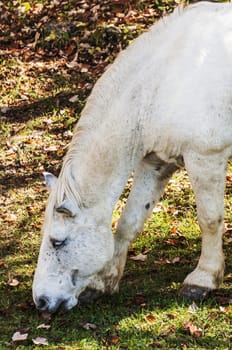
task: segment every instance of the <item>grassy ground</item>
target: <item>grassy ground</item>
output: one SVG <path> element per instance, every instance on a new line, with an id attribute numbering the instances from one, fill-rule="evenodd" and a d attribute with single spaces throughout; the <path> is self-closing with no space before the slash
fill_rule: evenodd
<path id="1" fill-rule="evenodd" d="M 72 131 L 87 97 L 95 81 L 120 50 L 164 12 L 170 12 L 175 4 L 169 1 L 114 1 L 92 1 L 33 1 L 29 2 L 11 1 L 0 2 L 1 23 L 0 72 L 1 81 L 0 108 L 0 191 L 1 219 L 0 246 L 0 349 L 39 349 L 44 345 L 34 343 L 48 343 L 47 349 L 65 350 L 124 349 L 232 349 L 232 288 L 232 247 L 232 210 L 231 206 L 232 168 L 228 171 L 226 191 L 226 226 L 224 245 L 227 265 L 224 284 L 221 289 L 212 294 L 207 301 L 196 304 L 185 302 L 178 297 L 178 291 L 184 278 L 195 266 L 200 253 L 200 237 L 196 218 L 194 198 L 185 172 L 179 172 L 170 183 L 162 200 L 147 223 L 142 234 L 130 249 L 128 261 L 119 294 L 110 297 L 105 296 L 92 305 L 77 307 L 67 313 L 59 313 L 53 316 L 38 313 L 34 307 L 31 295 L 31 286 L 40 243 L 40 232 L 47 195 L 41 174 L 45 169 L 58 175 L 62 160 L 72 136 Z M 119 216 L 125 201 L 127 189 L 115 209 L 115 219 Z M 28 335 L 26 340 L 13 341 L 12 336 L 17 332 Z M 147 256 L 146 261 L 135 261 L 129 258 L 140 253 Z"/>

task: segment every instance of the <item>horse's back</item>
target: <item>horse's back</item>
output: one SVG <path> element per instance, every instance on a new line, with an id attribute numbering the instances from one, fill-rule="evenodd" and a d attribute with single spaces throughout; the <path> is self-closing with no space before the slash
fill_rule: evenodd
<path id="1" fill-rule="evenodd" d="M 152 45 L 153 53 L 144 64 L 144 68 L 138 73 L 141 78 L 137 79 L 138 83 L 137 90 L 142 98 L 144 105 L 151 104 L 152 109 L 146 108 L 147 117 L 153 124 L 154 133 L 161 135 L 160 148 L 167 142 L 174 145 L 180 143 L 188 146 L 195 146 L 203 151 L 219 151 L 232 146 L 232 19 L 232 4 L 225 4 L 199 3 L 181 12 L 177 10 L 174 14 L 158 27 L 154 26 L 148 34 Z M 158 48 L 157 41 L 161 41 Z M 156 30 L 158 28 L 158 38 Z M 154 43 L 152 41 L 154 35 Z"/>
<path id="2" fill-rule="evenodd" d="M 122 136 L 140 125 L 147 139 L 147 149 L 151 148 L 151 144 L 155 142 L 160 149 L 164 149 L 166 144 L 172 147 L 182 148 L 189 145 L 206 151 L 220 151 L 232 145 L 232 3 L 219 3 L 201 2 L 183 9 L 179 8 L 171 15 L 159 21 L 148 31 L 135 40 L 127 49 L 120 54 L 113 64 L 98 81 L 89 99 L 83 114 L 87 117 L 80 120 L 79 126 L 88 124 L 89 128 L 105 123 L 107 118 L 108 124 L 117 126 L 116 132 Z"/>

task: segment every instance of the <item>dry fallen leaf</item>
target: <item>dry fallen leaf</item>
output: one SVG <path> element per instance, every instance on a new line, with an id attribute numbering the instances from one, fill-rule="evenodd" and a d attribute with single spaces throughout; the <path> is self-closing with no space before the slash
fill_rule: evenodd
<path id="1" fill-rule="evenodd" d="M 48 340 L 46 338 L 40 337 L 36 337 L 38 338 L 32 339 L 32 340 L 35 345 L 48 345 Z"/>
<path id="2" fill-rule="evenodd" d="M 85 329 L 88 330 L 92 329 L 90 330 L 95 330 L 97 327 L 95 324 L 86 322 L 87 323 L 83 323 L 79 324 Z"/>
<path id="3" fill-rule="evenodd" d="M 142 252 L 144 253 L 142 254 L 146 255 L 152 251 L 152 249 L 150 248 L 148 248 Z"/>
<path id="4" fill-rule="evenodd" d="M 43 149 L 47 152 L 52 152 L 57 151 L 58 147 L 57 145 L 52 145 L 48 147 L 46 147 Z"/>
<path id="5" fill-rule="evenodd" d="M 11 223 L 16 222 L 17 218 L 17 216 L 15 214 L 11 213 L 7 213 L 3 215 L 3 219 L 7 222 Z M 13 149 L 9 151 L 11 151 L 16 152 L 13 150 Z"/>
<path id="6" fill-rule="evenodd" d="M 164 241 L 169 245 L 173 246 L 177 246 L 179 242 L 178 241 L 177 239 L 168 238 L 168 239 Z"/>
<path id="7" fill-rule="evenodd" d="M 142 262 L 146 261 L 147 257 L 148 256 L 141 253 L 135 256 L 130 257 L 131 260 L 138 261 L 142 261 Z"/>
<path id="8" fill-rule="evenodd" d="M 41 324 L 37 326 L 37 329 L 50 329 L 51 327 L 51 325 Z"/>
<path id="9" fill-rule="evenodd" d="M 7 283 L 9 285 L 14 287 L 19 285 L 21 283 L 16 279 L 10 278 Z"/>
<path id="10" fill-rule="evenodd" d="M 221 312 L 225 314 L 229 314 L 231 310 L 232 306 L 231 305 L 226 307 L 222 306 L 219 306 L 220 313 Z"/>
<path id="11" fill-rule="evenodd" d="M 69 102 L 74 103 L 79 100 L 79 99 L 78 95 L 76 95 L 72 96 L 70 99 L 69 97 Z"/>
<path id="12" fill-rule="evenodd" d="M 73 68 L 71 69 L 78 67 L 79 65 L 76 61 L 75 59 L 70 62 L 67 62 L 66 65 L 68 68 Z"/>
<path id="13" fill-rule="evenodd" d="M 117 344 L 118 343 L 120 339 L 119 336 L 112 336 L 111 338 L 110 336 L 109 342 L 112 344 Z"/>
<path id="14" fill-rule="evenodd" d="M 198 337 L 202 336 L 202 329 L 198 327 L 190 322 L 186 322 L 184 325 L 184 328 L 188 329 L 191 335 L 197 336 Z"/>
<path id="15" fill-rule="evenodd" d="M 145 316 L 146 321 L 150 323 L 154 323 L 156 320 L 156 318 L 151 314 L 149 314 Z"/>
<path id="16" fill-rule="evenodd" d="M 15 332 L 12 337 L 12 341 L 14 342 L 23 341 L 27 339 L 28 337 L 28 333 Z"/>

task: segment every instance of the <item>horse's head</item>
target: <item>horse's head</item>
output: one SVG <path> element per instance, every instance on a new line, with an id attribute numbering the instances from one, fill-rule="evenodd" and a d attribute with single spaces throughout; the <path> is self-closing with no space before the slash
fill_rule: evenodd
<path id="1" fill-rule="evenodd" d="M 58 207 L 54 207 L 51 194 L 46 211 L 43 232 L 43 238 L 33 284 L 33 297 L 37 308 L 42 311 L 55 312 L 62 303 L 65 309 L 70 309 L 77 304 L 79 295 L 89 286 L 94 282 L 96 289 L 100 290 L 104 288 L 101 284 L 97 282 L 97 275 L 112 257 L 114 248 L 113 237 L 109 227 L 95 217 L 93 211 L 89 209 L 77 207 L 72 201 L 66 200 Z M 56 178 L 50 174 L 45 175 L 47 184 L 51 187 L 55 186 L 54 192 L 56 189 Z"/>

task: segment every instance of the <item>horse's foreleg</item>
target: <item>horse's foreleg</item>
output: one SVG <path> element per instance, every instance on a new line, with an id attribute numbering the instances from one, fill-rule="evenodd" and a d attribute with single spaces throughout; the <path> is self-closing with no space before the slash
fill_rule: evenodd
<path id="1" fill-rule="evenodd" d="M 118 223 L 115 238 L 115 251 L 111 266 L 108 267 L 106 272 L 109 276 L 106 281 L 106 289 L 111 292 L 118 290 L 118 284 L 123 273 L 127 257 L 128 248 L 131 243 L 136 237 L 138 233 L 142 231 L 145 219 L 151 214 L 154 206 L 160 198 L 167 183 L 170 177 L 177 168 L 177 166 L 173 164 L 167 164 L 155 158 L 153 159 L 150 157 L 143 160 L 136 169 L 133 184 L 126 206 Z"/>
<path id="2" fill-rule="evenodd" d="M 192 153 L 185 156 L 185 163 L 193 188 L 196 199 L 198 218 L 199 223 L 202 233 L 202 249 L 200 258 L 196 269 L 186 277 L 183 287 L 180 293 L 183 296 L 193 299 L 198 299 L 203 297 L 210 291 L 218 287 L 223 280 L 224 270 L 224 258 L 222 248 L 222 238 L 224 227 L 224 191 L 226 170 L 227 160 L 221 155 L 210 155 L 204 156 Z"/>

